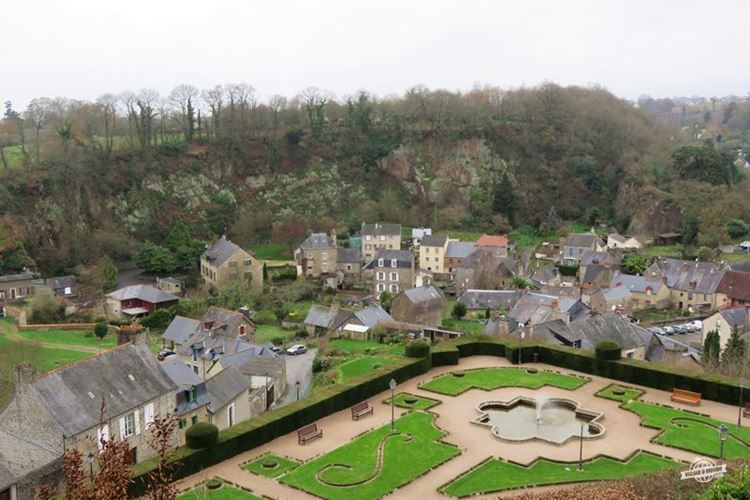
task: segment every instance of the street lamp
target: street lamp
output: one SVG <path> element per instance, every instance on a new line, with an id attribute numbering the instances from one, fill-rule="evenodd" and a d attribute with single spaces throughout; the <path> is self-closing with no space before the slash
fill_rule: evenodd
<path id="1" fill-rule="evenodd" d="M 728 434 L 728 428 L 725 424 L 721 424 L 718 429 L 718 430 L 720 437 L 720 459 L 723 460 L 724 456 L 724 442 L 726 441 Z"/>
<path id="2" fill-rule="evenodd" d="M 298 379 L 295 383 L 296 387 L 296 399 L 299 400 L 300 382 Z"/>
<path id="3" fill-rule="evenodd" d="M 580 430 L 580 437 L 579 452 L 579 456 L 578 471 L 583 471 L 582 457 L 583 445 L 584 425 L 581 425 Z"/>
<path id="4" fill-rule="evenodd" d="M 519 365 L 523 364 L 522 363 L 522 340 L 524 339 L 525 335 L 525 331 L 522 330 L 520 333 L 519 340 L 519 351 L 518 357 Z"/>
<path id="5" fill-rule="evenodd" d="M 738 421 L 737 425 L 741 428 L 742 422 L 741 424 L 743 412 L 743 390 L 747 382 L 747 378 L 743 377 L 739 380 L 740 391 L 739 396 L 739 404 Z"/>
<path id="6" fill-rule="evenodd" d="M 394 432 L 395 409 L 395 400 L 394 391 L 397 384 L 394 378 L 389 381 L 389 386 L 391 390 L 391 431 Z"/>
<path id="7" fill-rule="evenodd" d="M 90 481 L 93 482 L 93 468 L 94 456 L 93 452 L 90 451 L 87 456 L 88 463 L 90 468 Z"/>

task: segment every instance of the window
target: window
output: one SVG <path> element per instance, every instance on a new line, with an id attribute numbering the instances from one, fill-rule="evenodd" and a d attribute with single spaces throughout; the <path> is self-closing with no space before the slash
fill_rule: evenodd
<path id="1" fill-rule="evenodd" d="M 180 418 L 178 426 L 180 430 L 186 427 L 187 423 L 186 419 L 181 419 Z"/>
<path id="2" fill-rule="evenodd" d="M 5 297 L 5 290 L 0 290 L 0 299 L 4 299 Z"/>
<path id="3" fill-rule="evenodd" d="M 324 252 L 323 254 L 322 252 L 322 259 L 323 261 L 327 261 L 327 258 L 328 254 Z"/>
<path id="4" fill-rule="evenodd" d="M 378 267 L 384 267 L 384 260 L 383 258 L 379 258 L 378 261 Z"/>
<path id="5" fill-rule="evenodd" d="M 377 273 L 377 279 L 381 281 L 384 280 L 385 280 L 385 272 L 380 271 L 380 272 Z"/>
<path id="6" fill-rule="evenodd" d="M 252 260 L 244 260 L 244 266 L 248 267 L 252 265 Z"/>
<path id="7" fill-rule="evenodd" d="M 155 418 L 154 411 L 154 403 L 150 403 L 144 407 L 144 422 L 147 429 L 151 424 L 153 424 Z"/>
<path id="8" fill-rule="evenodd" d="M 390 292 L 394 294 L 398 293 L 398 285 L 394 284 L 391 284 L 390 287 Z"/>
<path id="9" fill-rule="evenodd" d="M 385 291 L 385 284 L 383 283 L 378 283 L 376 287 L 376 288 L 378 292 L 382 292 Z"/>
<path id="10" fill-rule="evenodd" d="M 70 295 L 72 292 L 72 288 L 70 287 L 65 287 L 64 290 L 64 295 Z"/>
<path id="11" fill-rule="evenodd" d="M 327 262 L 322 262 L 321 267 L 322 272 L 327 272 L 328 270 Z"/>
<path id="12" fill-rule="evenodd" d="M 369 241 L 372 239 L 372 236 L 370 235 L 366 235 L 365 238 L 368 242 Z"/>
<path id="13" fill-rule="evenodd" d="M 237 266 L 237 262 L 233 261 L 230 261 L 229 263 L 229 267 L 232 268 L 236 268 Z"/>
<path id="14" fill-rule="evenodd" d="M 245 336 L 246 334 L 246 325 L 242 324 L 239 328 L 239 336 Z"/>
<path id="15" fill-rule="evenodd" d="M 366 245 L 365 246 L 365 250 L 371 250 L 372 246 L 373 245 L 368 244 Z"/>
<path id="16" fill-rule="evenodd" d="M 233 403 L 228 406 L 227 412 L 228 420 L 228 426 L 230 427 L 234 425 L 235 421 L 235 407 L 234 403 Z"/>
<path id="17" fill-rule="evenodd" d="M 385 241 L 386 239 L 387 238 L 383 235 L 382 235 L 379 237 L 380 241 Z"/>
<path id="18" fill-rule="evenodd" d="M 124 417 L 120 418 L 120 430 L 121 438 L 125 438 L 131 436 L 135 433 L 135 425 L 136 421 L 134 412 Z"/>
<path id="19" fill-rule="evenodd" d="M 197 415 L 193 415 L 191 418 L 191 425 L 192 425 L 196 424 L 198 420 L 198 416 Z"/>
<path id="20" fill-rule="evenodd" d="M 191 386 L 191 387 L 188 392 L 188 403 L 192 403 L 196 402 L 197 396 L 197 389 L 195 386 Z"/>
<path id="21" fill-rule="evenodd" d="M 346 266 L 346 270 L 348 271 L 352 271 L 352 266 L 351 264 L 347 264 Z"/>
<path id="22" fill-rule="evenodd" d="M 573 248 L 569 248 L 568 251 L 568 256 L 572 257 L 574 255 L 573 251 L 574 252 Z"/>
<path id="23" fill-rule="evenodd" d="M 199 367 L 196 365 L 195 365 L 192 367 L 194 372 L 197 374 L 199 374 Z"/>
<path id="24" fill-rule="evenodd" d="M 398 273 L 395 272 L 391 272 L 390 275 L 390 280 L 393 281 L 397 281 L 398 279 Z"/>
<path id="25" fill-rule="evenodd" d="M 392 268 L 396 268 L 397 266 L 397 259 L 391 259 L 391 266 Z"/>

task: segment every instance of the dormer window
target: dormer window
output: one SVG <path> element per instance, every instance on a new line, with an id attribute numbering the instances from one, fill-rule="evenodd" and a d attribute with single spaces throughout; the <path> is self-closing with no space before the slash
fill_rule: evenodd
<path id="1" fill-rule="evenodd" d="M 188 402 L 191 403 L 195 403 L 197 398 L 197 389 L 195 386 L 191 386 L 191 387 L 188 391 Z"/>
<path id="2" fill-rule="evenodd" d="M 245 336 L 246 334 L 246 325 L 242 324 L 239 328 L 239 336 Z"/>
<path id="3" fill-rule="evenodd" d="M 397 266 L 397 259 L 391 259 L 391 266 L 392 268 L 396 268 Z"/>
<path id="4" fill-rule="evenodd" d="M 384 260 L 383 258 L 379 258 L 378 261 L 378 267 L 384 267 Z"/>

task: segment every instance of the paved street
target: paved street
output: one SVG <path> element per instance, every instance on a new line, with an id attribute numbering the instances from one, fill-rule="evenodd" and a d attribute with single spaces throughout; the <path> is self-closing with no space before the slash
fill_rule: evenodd
<path id="1" fill-rule="evenodd" d="M 312 380 L 312 362 L 317 352 L 317 349 L 310 349 L 306 354 L 293 356 L 286 355 L 286 371 L 287 383 L 286 392 L 278 399 L 274 405 L 275 408 L 283 406 L 297 400 L 296 381 L 300 382 L 300 392 L 299 397 L 303 398 L 309 393 Z"/>

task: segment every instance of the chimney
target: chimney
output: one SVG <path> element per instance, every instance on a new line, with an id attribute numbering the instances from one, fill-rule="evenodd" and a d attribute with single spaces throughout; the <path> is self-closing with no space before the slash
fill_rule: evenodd
<path id="1" fill-rule="evenodd" d="M 337 232 L 335 227 L 334 226 L 331 230 L 331 238 L 333 242 L 334 246 L 337 246 Z"/>
<path id="2" fill-rule="evenodd" d="M 559 308 L 559 301 L 556 299 L 555 299 L 551 301 L 550 306 L 551 309 L 557 311 Z"/>
<path id="3" fill-rule="evenodd" d="M 15 391 L 17 394 L 24 393 L 28 390 L 29 385 L 36 373 L 35 367 L 29 363 L 22 363 L 17 366 L 15 372 Z"/>
<path id="4" fill-rule="evenodd" d="M 148 336 L 148 329 L 139 324 L 135 323 L 135 324 L 124 325 L 117 330 L 117 344 L 118 346 L 130 343 L 137 344 L 144 343 L 148 344 L 147 340 Z"/>

